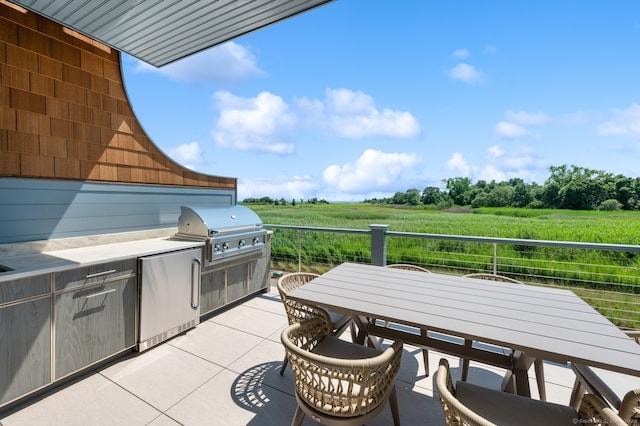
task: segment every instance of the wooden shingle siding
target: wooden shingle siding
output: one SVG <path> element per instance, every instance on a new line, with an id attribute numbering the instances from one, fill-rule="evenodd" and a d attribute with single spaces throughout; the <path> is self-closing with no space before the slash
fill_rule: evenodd
<path id="1" fill-rule="evenodd" d="M 64 180 L 9 178 L 0 178 L 0 244 L 28 241 L 34 241 L 119 232 L 125 232 L 176 227 L 182 205 L 230 206 L 236 203 L 235 192 L 227 189 L 128 184 L 121 184 Z M 54 165 L 38 164 L 37 167 L 54 167 Z M 119 174 L 119 169 L 111 172 Z"/>
<path id="2" fill-rule="evenodd" d="M 23 12 L 0 1 L 0 177 L 41 178 L 87 181 L 104 181 L 124 183 L 168 185 L 220 189 L 236 192 L 236 179 L 206 175 L 188 170 L 165 156 L 150 140 L 137 120 L 129 102 L 122 79 L 120 57 L 118 52 L 32 12 Z"/>

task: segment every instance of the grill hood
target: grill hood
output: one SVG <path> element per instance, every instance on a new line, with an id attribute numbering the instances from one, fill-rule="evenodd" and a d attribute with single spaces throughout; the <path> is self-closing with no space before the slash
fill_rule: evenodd
<path id="1" fill-rule="evenodd" d="M 256 231 L 262 230 L 263 225 L 261 220 L 251 209 L 238 205 L 233 206 L 221 207 L 212 207 L 208 206 L 199 208 L 182 206 L 179 221 L 178 232 L 177 237 L 184 237 L 184 236 L 205 238 L 210 237 L 215 237 L 221 234 L 240 233 Z"/>
<path id="2" fill-rule="evenodd" d="M 236 206 L 215 207 L 207 206 L 202 208 L 181 206 L 181 214 L 179 218 L 178 231 L 174 237 L 178 239 L 205 242 L 205 258 L 208 263 L 218 260 L 237 258 L 241 256 L 255 256 L 264 255 L 266 249 L 267 231 L 263 227 L 261 219 L 250 209 L 243 206 Z"/>

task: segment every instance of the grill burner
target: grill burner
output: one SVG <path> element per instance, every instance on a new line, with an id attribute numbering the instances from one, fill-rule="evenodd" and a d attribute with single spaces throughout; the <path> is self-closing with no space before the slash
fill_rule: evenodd
<path id="1" fill-rule="evenodd" d="M 236 205 L 224 207 L 201 207 L 203 208 L 181 206 L 181 214 L 179 218 L 178 229 L 175 238 L 192 241 L 205 241 L 205 255 L 208 262 L 237 256 L 260 253 L 265 248 L 265 240 L 267 232 L 263 227 L 262 221 L 253 211 L 243 206 Z"/>

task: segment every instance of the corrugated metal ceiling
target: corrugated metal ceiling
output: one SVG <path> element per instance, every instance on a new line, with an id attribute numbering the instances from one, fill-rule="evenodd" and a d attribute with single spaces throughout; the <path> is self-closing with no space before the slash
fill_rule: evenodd
<path id="1" fill-rule="evenodd" d="M 49 18 L 114 48 L 129 54 L 158 67 L 250 32 L 334 0 L 139 0 L 11 0 L 12 2 Z"/>

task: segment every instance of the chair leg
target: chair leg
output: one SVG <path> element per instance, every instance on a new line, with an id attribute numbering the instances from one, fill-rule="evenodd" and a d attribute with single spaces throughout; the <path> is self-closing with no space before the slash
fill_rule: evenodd
<path id="1" fill-rule="evenodd" d="M 294 417 L 291 424 L 293 426 L 298 426 L 302 425 L 302 422 L 305 416 L 304 411 L 298 406 L 294 415 Z"/>
<path id="2" fill-rule="evenodd" d="M 285 353 L 285 357 L 281 366 L 280 371 L 280 375 L 283 375 L 285 370 L 288 363 L 288 358 L 286 354 Z"/>
<path id="3" fill-rule="evenodd" d="M 546 401 L 546 395 L 545 380 L 543 362 L 541 359 L 536 359 L 534 362 L 534 366 L 536 377 L 539 394 L 539 399 L 542 401 Z"/>
<path id="4" fill-rule="evenodd" d="M 390 394 L 389 399 L 390 406 L 394 423 L 395 426 L 400 426 L 400 422 L 398 406 L 396 389 L 395 385 L 393 385 L 393 389 Z"/>

